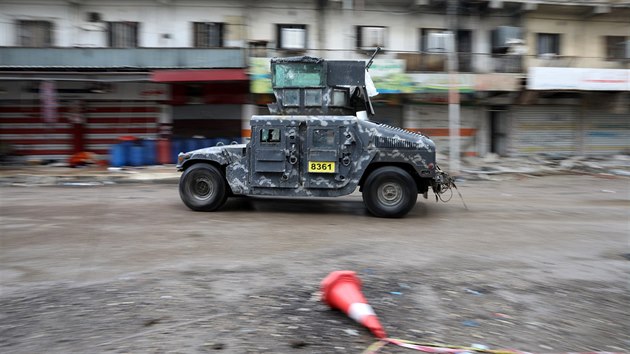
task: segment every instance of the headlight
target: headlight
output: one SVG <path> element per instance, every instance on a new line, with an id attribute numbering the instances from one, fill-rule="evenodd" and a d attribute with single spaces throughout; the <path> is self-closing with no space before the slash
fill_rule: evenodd
<path id="1" fill-rule="evenodd" d="M 188 153 L 180 153 L 178 156 L 178 165 L 180 165 L 186 160 L 190 158 L 192 156 Z"/>

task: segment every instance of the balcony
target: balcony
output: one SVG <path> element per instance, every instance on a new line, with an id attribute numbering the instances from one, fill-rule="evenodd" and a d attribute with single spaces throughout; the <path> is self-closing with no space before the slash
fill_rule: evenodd
<path id="1" fill-rule="evenodd" d="M 0 51 L 0 69 L 14 68 L 35 69 L 40 68 L 52 69 L 56 68 L 61 69 L 67 68 L 80 69 L 136 69 L 175 68 L 179 69 L 206 68 L 243 68 L 247 65 L 243 49 L 237 48 L 131 48 L 127 49 L 109 48 L 42 48 L 2 47 Z"/>
<path id="2" fill-rule="evenodd" d="M 457 60 L 458 64 L 457 71 L 467 73 L 523 73 L 522 56 L 489 54 L 481 53 L 471 53 L 461 52 L 457 54 Z M 406 61 L 406 72 L 444 72 L 448 70 L 448 55 L 445 53 L 397 53 L 397 58 Z"/>

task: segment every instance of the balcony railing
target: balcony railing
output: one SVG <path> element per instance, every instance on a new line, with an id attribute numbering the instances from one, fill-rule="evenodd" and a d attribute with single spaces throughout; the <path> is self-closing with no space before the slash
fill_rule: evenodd
<path id="1" fill-rule="evenodd" d="M 132 48 L 128 49 L 108 48 L 43 48 L 1 47 L 0 52 L 0 68 L 117 68 L 140 69 L 165 68 L 242 68 L 246 66 L 245 53 L 244 49 L 238 48 Z"/>
<path id="2" fill-rule="evenodd" d="M 306 49 L 298 52 L 280 51 L 270 48 L 254 51 L 243 48 L 135 48 L 128 49 L 108 48 L 42 48 L 0 47 L 0 69 L 15 68 L 77 68 L 92 69 L 97 68 L 120 69 L 145 69 L 168 68 L 178 69 L 197 68 L 243 68 L 249 66 L 248 57 L 282 57 L 298 55 L 320 56 L 329 59 L 353 60 L 370 58 L 371 52 L 352 50 L 320 50 Z M 588 68 L 630 68 L 630 60 L 607 60 L 597 57 L 516 55 L 481 53 L 462 53 L 457 54 L 459 72 L 468 73 L 526 73 L 527 67 L 542 66 Z M 377 59 L 397 59 L 403 62 L 407 73 L 448 72 L 448 59 L 446 53 L 435 53 L 387 51 L 378 54 Z"/>
<path id="3" fill-rule="evenodd" d="M 465 73 L 477 73 L 481 74 L 492 73 L 526 73 L 528 67 L 541 66 L 614 69 L 630 69 L 630 59 L 608 60 L 602 57 L 556 56 L 549 56 L 477 53 L 461 52 L 457 54 L 458 64 L 457 71 Z M 395 51 L 385 50 L 377 55 L 376 59 L 397 59 L 404 62 L 406 73 L 435 73 L 448 71 L 448 59 L 446 53 L 429 53 L 405 51 Z M 339 60 L 347 60 L 368 59 L 372 53 L 368 51 L 346 50 L 321 50 L 307 49 L 297 52 L 278 51 L 272 48 L 265 48 L 264 50 L 250 51 L 251 56 L 264 57 L 285 57 L 295 55 L 307 55 Z"/>

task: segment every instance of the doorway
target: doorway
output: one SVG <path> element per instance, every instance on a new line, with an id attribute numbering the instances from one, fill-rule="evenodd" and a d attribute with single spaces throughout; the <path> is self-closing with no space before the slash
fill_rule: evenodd
<path id="1" fill-rule="evenodd" d="M 505 108 L 499 107 L 492 107 L 489 111 L 490 148 L 490 152 L 502 156 L 507 156 L 507 145 L 508 129 L 507 112 Z"/>

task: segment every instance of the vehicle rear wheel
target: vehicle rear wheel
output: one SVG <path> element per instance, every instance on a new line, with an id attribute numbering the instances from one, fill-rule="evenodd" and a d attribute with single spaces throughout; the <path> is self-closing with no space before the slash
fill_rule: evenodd
<path id="1" fill-rule="evenodd" d="M 417 188 L 414 179 L 404 170 L 397 167 L 390 166 L 379 168 L 370 173 L 364 184 L 363 191 L 363 200 L 369 212 L 378 217 L 389 217 L 393 218 L 405 216 L 415 205 L 417 200 Z"/>
<path id="2" fill-rule="evenodd" d="M 227 184 L 221 171 L 214 166 L 204 163 L 198 163 L 185 170 L 180 179 L 179 184 L 179 190 L 180 196 L 185 205 L 191 209 L 197 211 L 214 211 L 221 207 L 225 202 L 227 198 Z"/>

